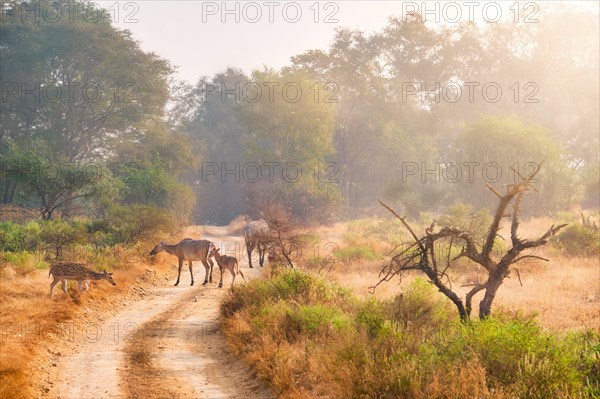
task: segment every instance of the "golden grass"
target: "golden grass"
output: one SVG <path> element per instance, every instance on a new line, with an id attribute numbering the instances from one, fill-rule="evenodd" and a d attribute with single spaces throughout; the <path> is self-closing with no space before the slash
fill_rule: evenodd
<path id="1" fill-rule="evenodd" d="M 522 287 L 515 271 L 507 278 L 499 290 L 492 309 L 513 312 L 537 313 L 540 324 L 545 328 L 560 331 L 590 328 L 600 331 L 600 260 L 596 258 L 576 258 L 563 256 L 556 248 L 547 245 L 537 251 L 536 255 L 548 258 L 549 262 L 538 261 L 520 263 L 517 267 L 521 275 Z M 327 276 L 346 287 L 352 288 L 355 293 L 364 296 L 370 295 L 369 287 L 377 283 L 379 271 L 385 262 L 385 245 L 378 243 L 376 250 L 381 256 L 381 260 L 367 261 L 363 260 L 349 263 L 338 263 Z M 426 277 L 418 272 L 409 272 L 402 279 L 396 278 L 389 282 L 381 284 L 375 291 L 376 298 L 388 298 L 402 292 L 416 277 Z M 478 276 L 483 283 L 486 274 L 475 265 L 460 266 L 453 276 L 456 290 L 464 296 L 469 288 L 461 288 L 456 286 L 474 282 Z M 540 237 L 555 221 L 548 217 L 529 220 L 522 223 L 519 232 L 520 237 Z M 343 236 L 347 230 L 345 224 L 339 224 L 335 228 L 321 229 L 318 234 L 324 242 L 330 236 L 337 237 Z M 507 224 L 500 232 L 504 234 L 510 230 Z M 476 306 L 481 298 L 480 294 L 473 299 Z"/>
<path id="2" fill-rule="evenodd" d="M 37 378 L 48 365 L 49 360 L 55 355 L 55 347 L 68 340 L 72 333 L 83 335 L 82 331 L 67 330 L 75 325 L 79 328 L 101 320 L 109 314 L 120 309 L 124 298 L 138 295 L 131 286 L 145 286 L 165 281 L 157 275 L 173 271 L 172 260 L 162 256 L 150 266 L 140 259 L 125 256 L 120 259 L 119 269 L 114 269 L 114 278 L 117 283 L 116 287 L 104 281 L 92 282 L 89 291 L 81 296 L 75 282 L 70 282 L 67 296 L 61 289 L 59 283 L 55 286 L 52 299 L 48 298 L 51 279 L 47 269 L 34 271 L 25 275 L 14 273 L 5 273 L 0 280 L 0 325 L 2 329 L 0 345 L 0 399 L 38 397 L 40 387 L 36 385 Z"/>

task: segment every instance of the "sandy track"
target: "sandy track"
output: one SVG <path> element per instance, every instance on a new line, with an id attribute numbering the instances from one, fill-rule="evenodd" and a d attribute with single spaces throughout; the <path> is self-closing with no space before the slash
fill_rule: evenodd
<path id="1" fill-rule="evenodd" d="M 149 290 L 144 299 L 127 305 L 124 310 L 95 328 L 93 338 L 85 340 L 58 361 L 55 382 L 46 396 L 65 399 L 84 398 L 220 398 L 267 398 L 274 397 L 243 363 L 224 349 L 224 338 L 218 328 L 219 304 L 228 289 L 217 289 L 219 273 L 217 268 L 211 285 L 189 287 L 189 274 L 182 273 L 182 281 L 179 287 L 166 287 Z M 229 230 L 222 228 L 207 228 L 203 236 L 220 244 L 225 243 L 240 244 L 240 238 L 227 235 Z M 246 278 L 258 277 L 260 270 L 246 268 L 246 263 L 242 261 Z M 194 262 L 195 274 L 201 273 L 198 280 L 203 281 L 204 269 L 199 262 Z M 190 227 L 186 233 L 197 238 L 201 229 Z M 226 272 L 223 286 L 229 287 L 232 277 Z M 102 335 L 96 339 L 98 330 Z"/>

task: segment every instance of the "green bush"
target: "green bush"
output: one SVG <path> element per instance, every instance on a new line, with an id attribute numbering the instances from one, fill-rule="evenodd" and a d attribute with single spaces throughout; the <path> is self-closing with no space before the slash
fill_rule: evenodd
<path id="1" fill-rule="evenodd" d="M 468 232 L 477 240 L 483 240 L 487 233 L 490 225 L 492 221 L 492 217 L 487 209 L 484 208 L 474 212 L 470 204 L 456 203 L 447 208 L 444 214 L 437 219 L 437 224 L 441 227 L 451 227 Z"/>
<path id="2" fill-rule="evenodd" d="M 340 249 L 335 252 L 335 257 L 344 262 L 350 262 L 360 260 L 374 260 L 378 259 L 378 256 L 372 248 L 368 246 L 361 246 L 359 247 L 353 246 L 349 247 L 345 247 Z"/>
<path id="3" fill-rule="evenodd" d="M 423 280 L 415 280 L 403 295 L 391 300 L 382 301 L 371 297 L 364 299 L 355 297 L 336 285 L 306 273 L 285 270 L 268 280 L 256 279 L 232 291 L 221 306 L 227 336 L 248 358 L 257 364 L 263 376 L 272 381 L 279 394 L 292 394 L 294 387 L 302 386 L 309 397 L 325 396 L 332 397 L 458 398 L 468 397 L 571 398 L 595 398 L 600 391 L 600 335 L 592 330 L 564 335 L 543 331 L 532 317 L 504 316 L 466 323 L 460 322 L 432 286 Z M 392 328 L 400 323 L 405 323 L 404 328 Z M 250 329 L 236 327 L 250 324 Z"/>
<path id="4" fill-rule="evenodd" d="M 406 291 L 392 299 L 387 305 L 388 313 L 388 317 L 397 325 L 402 325 L 406 327 L 410 325 L 414 328 L 427 328 L 434 329 L 439 328 L 446 323 L 454 318 L 454 314 L 448 303 L 440 296 L 436 295 L 436 291 L 433 285 L 424 279 L 419 277 L 414 280 L 409 286 Z"/>
<path id="5" fill-rule="evenodd" d="M 356 311 L 356 321 L 365 328 L 370 338 L 373 338 L 379 336 L 387 332 L 390 325 L 390 321 L 384 303 L 373 298 L 368 298 L 364 302 L 358 303 Z"/>
<path id="6" fill-rule="evenodd" d="M 565 254 L 572 256 L 581 256 L 598 257 L 600 254 L 600 232 L 592 226 L 584 225 L 578 223 L 569 225 L 565 228 L 553 239 L 553 243 L 558 247 L 563 250 Z"/>
<path id="7" fill-rule="evenodd" d="M 24 249 L 24 233 L 21 225 L 15 223 L 9 222 L 0 222 L 0 247 L 2 251 L 9 251 L 13 252 L 18 251 Z"/>
<path id="8" fill-rule="evenodd" d="M 62 252 L 65 247 L 86 242 L 88 237 L 86 227 L 84 223 L 77 221 L 73 221 L 69 222 L 61 220 L 47 220 L 41 226 L 40 241 L 53 252 L 56 258 L 60 257 Z"/>
<path id="9" fill-rule="evenodd" d="M 0 259 L 3 267 L 9 266 L 13 268 L 17 275 L 24 276 L 34 271 L 47 268 L 49 264 L 38 258 L 38 254 L 25 251 L 17 251 L 15 252 L 8 252 L 0 253 Z M 5 273 L 2 267 L 0 270 L 0 276 Z"/>
<path id="10" fill-rule="evenodd" d="M 319 304 L 317 305 L 302 305 L 288 309 L 283 325 L 288 337 L 295 337 L 306 336 L 310 338 L 321 337 L 327 337 L 345 330 L 349 325 L 349 318 L 337 307 Z"/>
<path id="11" fill-rule="evenodd" d="M 192 189 L 188 186 L 177 181 L 173 176 L 169 175 L 165 168 L 160 165 L 153 165 L 147 168 L 134 169 L 129 170 L 124 179 L 124 182 L 127 187 L 124 202 L 129 205 L 144 205 L 149 209 L 154 207 L 172 211 L 171 217 L 175 218 L 177 223 L 184 222 L 188 220 L 195 203 L 195 196 Z"/>
<path id="12" fill-rule="evenodd" d="M 155 239 L 162 234 L 167 234 L 173 232 L 178 226 L 177 218 L 171 211 L 148 205 L 131 205 L 127 206 L 116 206 L 112 207 L 101 224 L 96 225 L 95 237 L 96 243 L 101 244 L 105 243 L 109 245 L 116 243 L 131 243 L 142 240 L 151 240 Z"/>

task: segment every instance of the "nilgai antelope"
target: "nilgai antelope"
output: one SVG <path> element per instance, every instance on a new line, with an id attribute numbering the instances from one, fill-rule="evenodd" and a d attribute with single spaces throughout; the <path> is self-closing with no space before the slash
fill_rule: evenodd
<path id="1" fill-rule="evenodd" d="M 255 247 L 258 249 L 259 259 L 259 265 L 263 267 L 266 249 L 269 242 L 270 232 L 269 226 L 265 220 L 258 220 L 256 221 L 249 221 L 244 227 L 243 232 L 248 255 L 249 267 L 252 268 L 252 253 Z"/>
<path id="2" fill-rule="evenodd" d="M 109 273 L 105 271 L 102 273 L 95 272 L 86 268 L 83 264 L 75 263 L 65 263 L 67 262 L 54 264 L 49 271 L 49 276 L 52 275 L 54 279 L 50 286 L 50 298 L 52 298 L 53 287 L 60 281 L 62 282 L 62 289 L 66 294 L 67 280 L 77 280 L 79 291 L 87 292 L 89 289 L 89 281 L 94 280 L 106 280 L 114 286 L 116 286 L 116 282 L 112 278 L 113 273 Z M 82 285 L 86 289 L 82 290 Z"/>
<path id="3" fill-rule="evenodd" d="M 231 285 L 233 287 L 238 272 L 246 282 L 245 277 L 240 269 L 238 259 L 232 256 L 222 255 L 219 252 L 219 248 L 213 245 L 211 250 L 210 255 L 214 257 L 219 267 L 221 272 L 221 276 L 219 284 L 219 288 L 221 288 L 223 284 L 223 270 L 228 269 L 232 275 L 233 279 Z"/>
<path id="4" fill-rule="evenodd" d="M 209 240 L 195 240 L 187 238 L 176 244 L 168 244 L 164 241 L 161 242 L 148 254 L 153 257 L 163 250 L 169 254 L 177 256 L 179 261 L 178 268 L 178 277 L 175 286 L 179 285 L 182 267 L 184 261 L 188 261 L 191 278 L 191 286 L 194 286 L 194 280 L 192 268 L 192 261 L 201 261 L 204 266 L 206 271 L 205 278 L 203 285 L 207 284 L 209 281 L 212 282 L 212 272 L 214 264 L 210 258 L 211 257 L 209 253 L 211 246 L 215 246 Z"/>

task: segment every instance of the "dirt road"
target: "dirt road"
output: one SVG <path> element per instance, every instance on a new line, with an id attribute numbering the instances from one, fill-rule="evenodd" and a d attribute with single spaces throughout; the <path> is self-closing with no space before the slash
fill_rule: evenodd
<path id="1" fill-rule="evenodd" d="M 57 361 L 55 379 L 46 397 L 67 399 L 84 398 L 230 398 L 273 398 L 272 394 L 241 361 L 225 350 L 224 339 L 216 324 L 219 314 L 219 304 L 231 281 L 231 277 L 226 271 L 223 289 L 217 288 L 219 272 L 216 266 L 212 284 L 189 287 L 189 273 L 182 272 L 182 280 L 179 287 L 168 286 L 147 291 L 144 299 L 127 305 L 123 310 L 100 325 L 87 330 L 87 338 Z M 227 227 L 191 227 L 185 232 L 188 236 L 196 238 L 201 236 L 230 249 L 241 248 L 242 241 L 240 235 L 232 235 Z M 204 269 L 199 262 L 194 262 L 196 281 L 203 281 Z M 243 260 L 245 278 L 253 278 L 259 275 L 260 269 L 249 269 Z"/>

